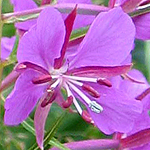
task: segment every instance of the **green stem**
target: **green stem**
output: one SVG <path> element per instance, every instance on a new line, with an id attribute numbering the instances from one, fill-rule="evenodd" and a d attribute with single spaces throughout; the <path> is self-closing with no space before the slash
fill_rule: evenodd
<path id="1" fill-rule="evenodd" d="M 147 7 L 139 9 L 136 10 L 128 14 L 132 17 L 134 17 L 145 14 L 150 12 L 150 6 L 147 6 Z"/>
<path id="2" fill-rule="evenodd" d="M 1 62 L 2 62 L 1 57 L 1 42 L 2 34 L 2 30 L 3 24 L 1 16 L 2 17 L 1 13 L 2 15 L 2 0 L 0 0 L 0 85 L 1 87 L 2 74 L 3 70 L 3 66 Z M 0 91 L 0 95 L 1 97 L 1 93 Z M 1 112 L 1 108 L 0 106 L 0 110 Z M 1 107 L 1 102 L 0 105 Z M 1 119 L 1 118 L 0 117 L 0 119 Z"/>
<path id="3" fill-rule="evenodd" d="M 46 6 L 39 7 L 35 9 L 32 9 L 19 12 L 10 13 L 2 14 L 2 17 L 3 23 L 12 23 L 25 21 L 31 19 L 37 18 L 38 17 L 40 12 L 47 7 L 49 7 L 50 5 L 44 5 Z M 109 8 L 102 6 L 90 4 L 78 4 L 78 9 L 77 13 L 79 14 L 88 15 L 98 15 L 100 12 L 107 11 L 111 8 Z M 68 13 L 75 7 L 75 3 L 63 3 L 61 4 L 52 5 L 50 6 L 53 7 L 57 9 L 62 13 Z M 135 17 L 139 15 L 145 14 L 150 12 L 150 6 L 148 6 L 144 8 L 140 8 L 128 14 L 132 17 Z"/>
<path id="4" fill-rule="evenodd" d="M 147 78 L 150 83 L 150 66 L 149 68 L 150 60 L 150 56 L 149 58 L 150 54 L 150 42 L 148 41 L 146 41 L 145 44 L 145 61 L 147 72 Z"/>
<path id="5" fill-rule="evenodd" d="M 20 21 L 25 21 L 31 19 L 37 18 L 40 12 L 47 7 L 48 7 L 51 5 L 44 5 L 46 6 L 39 7 L 35 9 L 25 10 L 26 11 L 16 12 L 12 13 L 2 14 L 2 18 L 4 23 L 14 23 Z M 78 4 L 77 8 L 78 8 L 77 12 L 78 14 L 89 15 L 97 15 L 101 12 L 110 10 L 109 9 L 109 8 L 102 6 L 90 4 Z M 67 13 L 71 12 L 74 8 L 76 4 L 74 3 L 64 3 L 60 4 L 52 5 L 50 6 L 55 8 L 62 13 Z"/>

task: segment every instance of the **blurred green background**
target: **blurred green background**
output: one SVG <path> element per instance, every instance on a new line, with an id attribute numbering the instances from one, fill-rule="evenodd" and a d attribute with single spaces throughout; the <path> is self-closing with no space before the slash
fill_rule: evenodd
<path id="1" fill-rule="evenodd" d="M 107 137 L 101 133 L 98 129 L 87 123 L 77 114 L 75 114 L 67 113 L 65 117 L 63 119 L 57 131 L 55 132 L 54 137 L 56 137 L 61 143 L 68 142 L 79 140 L 91 139 L 102 138 L 109 138 L 111 137 Z M 0 110 L 1 119 L 0 120 L 0 150 L 26 150 L 30 148 L 35 142 L 35 136 L 30 132 L 22 125 L 11 127 L 5 126 L 3 122 L 4 111 L 3 102 L 4 101 L 1 101 Z M 150 66 L 149 68 L 150 60 L 150 42 L 148 41 L 145 42 L 141 41 L 136 41 L 135 44 L 135 49 L 133 52 L 133 58 L 134 68 L 136 68 L 143 72 L 149 82 L 150 80 Z M 52 128 L 57 121 L 60 115 L 62 114 L 63 110 L 55 104 L 53 104 L 47 120 L 46 127 L 46 131 L 47 131 Z M 3 30 L 3 36 L 11 37 L 11 36 L 15 35 L 15 29 L 13 24 L 8 24 L 10 25 L 4 25 Z M 5 13 L 12 12 L 14 8 L 10 5 L 9 0 L 3 0 L 2 12 Z M 9 74 L 15 64 L 12 64 L 4 68 L 4 70 L 3 77 L 4 77 Z M 93 2 L 97 4 L 101 4 L 105 3 L 106 6 L 108 1 L 104 0 L 93 0 Z M 13 86 L 3 92 L 4 98 L 8 95 L 11 90 Z M 34 112 L 29 116 L 33 119 L 34 113 Z"/>

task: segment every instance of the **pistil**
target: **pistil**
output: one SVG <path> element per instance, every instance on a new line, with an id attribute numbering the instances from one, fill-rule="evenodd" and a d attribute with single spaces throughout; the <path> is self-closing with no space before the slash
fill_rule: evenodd
<path id="1" fill-rule="evenodd" d="M 77 88 L 77 87 L 72 84 L 73 83 L 68 82 L 68 84 L 82 99 L 89 105 L 89 109 L 90 107 L 92 111 L 96 113 L 101 113 L 103 110 L 102 106 L 99 105 L 96 101 L 92 101 L 83 93 L 82 92 L 82 91 Z"/>

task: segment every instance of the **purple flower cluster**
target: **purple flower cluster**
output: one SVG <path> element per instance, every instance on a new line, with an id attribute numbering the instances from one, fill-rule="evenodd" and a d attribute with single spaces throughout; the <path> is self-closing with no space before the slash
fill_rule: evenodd
<path id="1" fill-rule="evenodd" d="M 144 3 L 140 0 L 124 0 L 120 1 L 110 0 L 109 5 L 109 11 L 100 13 L 96 16 L 76 15 L 78 7 L 77 5 L 71 13 L 67 15 L 63 15 L 55 9 L 51 7 L 47 7 L 42 11 L 37 19 L 32 20 L 16 24 L 16 28 L 25 32 L 20 40 L 17 55 L 18 63 L 15 69 L 20 73 L 13 90 L 6 99 L 5 106 L 5 112 L 4 121 L 6 125 L 18 125 L 27 118 L 38 102 L 34 118 L 34 122 L 36 133 L 37 142 L 40 148 L 43 149 L 44 127 L 52 102 L 55 102 L 63 108 L 69 108 L 73 105 L 84 120 L 96 126 L 104 133 L 108 135 L 115 133 L 121 134 L 119 141 L 124 136 L 129 136 L 150 127 L 150 119 L 148 113 L 150 108 L 149 95 L 144 93 L 149 89 L 149 85 L 141 73 L 136 70 L 128 71 L 132 68 L 131 59 L 131 52 L 134 46 L 135 37 L 139 39 L 146 40 L 150 38 L 149 29 L 149 14 L 142 15 L 134 18 L 129 17 L 127 13 L 131 12 L 139 7 Z M 33 1 L 29 0 L 24 1 L 14 0 L 10 0 L 14 6 L 14 11 L 21 11 L 38 7 Z M 91 25 L 85 37 L 70 42 L 69 40 L 72 30 L 86 26 Z M 70 3 L 91 3 L 90 1 L 80 0 L 77 1 L 71 0 Z M 67 3 L 67 0 L 59 0 L 58 3 Z M 42 1 L 43 5 L 51 2 L 49 1 Z M 6 54 L 2 50 L 2 56 Z M 68 97 L 64 98 L 63 93 Z M 4 59 L 10 55 L 8 54 Z"/>

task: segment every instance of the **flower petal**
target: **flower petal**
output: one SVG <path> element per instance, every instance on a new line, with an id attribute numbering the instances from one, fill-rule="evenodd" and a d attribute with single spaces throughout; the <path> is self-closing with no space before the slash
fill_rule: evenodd
<path id="1" fill-rule="evenodd" d="M 84 15 L 77 15 L 76 20 L 75 18 L 75 22 L 73 28 L 73 29 L 77 29 L 83 27 L 84 27 L 91 24 L 95 17 L 96 16 Z M 61 3 L 68 3 L 83 4 L 92 4 L 91 0 L 58 0 L 58 4 Z M 62 15 L 64 19 L 64 21 L 67 16 L 63 14 Z"/>
<path id="2" fill-rule="evenodd" d="M 65 143 L 64 146 L 65 146 L 72 150 L 101 150 L 108 149 L 114 147 L 112 148 L 118 147 L 119 143 L 120 144 L 118 140 L 108 139 L 96 139 L 92 140 L 88 140 L 80 141 Z M 54 147 L 49 150 L 61 150 L 58 148 Z"/>
<path id="3" fill-rule="evenodd" d="M 139 95 L 150 86 L 148 84 L 146 80 L 146 79 L 141 72 L 137 71 L 139 70 L 132 69 L 128 74 L 135 79 L 144 83 L 146 84 L 142 84 L 141 82 L 141 84 L 133 82 L 130 81 L 125 79 L 124 81 L 121 77 L 114 77 L 111 82 L 112 82 L 115 87 L 115 83 L 119 82 L 118 81 L 120 82 L 118 86 L 117 84 L 118 88 L 119 89 L 120 89 L 124 92 L 128 94 L 128 96 L 132 97 L 130 98 L 135 98 Z"/>
<path id="4" fill-rule="evenodd" d="M 18 0 L 11 0 L 11 2 L 14 6 L 14 11 L 17 12 L 26 10 L 33 9 L 38 7 L 34 1 L 32 0 L 22 0 L 24 1 Z M 36 19 L 31 19 L 33 20 L 25 21 L 26 22 L 17 23 L 15 24 L 16 28 L 24 30 L 26 30 L 26 31 L 30 29 L 30 27 L 31 27 L 36 24 Z"/>
<path id="5" fill-rule="evenodd" d="M 78 49 L 77 55 L 74 58 L 70 63 L 71 67 L 92 66 L 117 65 L 124 61 L 129 54 L 133 46 L 134 39 L 135 33 L 135 28 L 130 17 L 121 10 L 121 8 L 116 8 L 109 11 L 110 12 L 100 13 L 94 21 L 84 39 L 80 45 Z"/>
<path id="6" fill-rule="evenodd" d="M 89 112 L 95 124 L 100 130 L 106 134 L 112 134 L 113 132 L 117 132 L 126 133 L 132 130 L 134 123 L 135 119 L 139 116 L 142 111 L 142 103 L 133 99 L 131 99 L 125 94 L 121 91 L 112 88 L 112 89 L 103 88 L 103 93 L 101 88 L 102 95 L 101 93 L 101 96 L 97 102 L 103 107 L 103 111 L 102 112 L 98 114 L 94 112 L 88 107 Z"/>
<path id="7" fill-rule="evenodd" d="M 1 45 L 1 59 L 4 60 L 8 57 L 9 57 L 10 53 L 12 52 L 13 48 L 16 38 L 15 36 L 14 36 L 10 38 L 4 37 L 2 38 Z"/>
<path id="8" fill-rule="evenodd" d="M 51 104 L 48 105 L 44 107 L 41 107 L 41 102 L 42 104 L 43 99 L 41 99 L 37 107 L 34 118 L 35 131 L 36 135 L 36 139 L 38 144 L 41 149 L 43 149 L 43 144 L 44 134 L 44 130 L 46 119 L 48 115 L 51 105 Z"/>
<path id="9" fill-rule="evenodd" d="M 148 14 L 138 16 L 133 18 L 133 21 L 135 25 L 136 29 L 136 38 L 138 39 L 145 40 L 149 40 L 150 38 L 150 13 L 146 13 Z"/>
<path id="10" fill-rule="evenodd" d="M 17 125 L 26 119 L 30 113 L 33 109 L 38 100 L 42 95 L 44 90 L 46 87 L 46 85 L 42 85 L 38 86 L 33 84 L 32 81 L 33 78 L 38 76 L 40 74 L 32 70 L 28 70 L 26 71 L 20 75 L 21 76 L 17 79 L 16 84 L 13 91 L 11 93 L 6 100 L 5 105 L 5 113 L 4 120 L 5 124 L 10 125 Z"/>
<path id="11" fill-rule="evenodd" d="M 53 66 L 54 60 L 56 58 L 60 56 L 60 51 L 62 47 L 64 41 L 65 35 L 65 30 L 64 21 L 63 21 L 60 13 L 56 10 L 54 8 L 48 7 L 42 11 L 37 21 L 37 25 L 35 26 L 24 35 L 21 40 L 20 43 L 18 50 L 18 61 L 21 62 L 28 61 L 36 64 L 40 66 L 42 66 L 46 69 L 50 69 L 51 66 Z"/>

